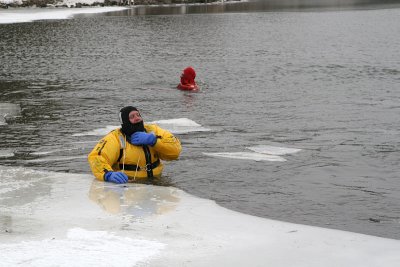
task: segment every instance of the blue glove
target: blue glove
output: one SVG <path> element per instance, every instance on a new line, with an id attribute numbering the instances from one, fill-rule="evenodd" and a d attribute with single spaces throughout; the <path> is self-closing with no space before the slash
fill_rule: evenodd
<path id="1" fill-rule="evenodd" d="M 128 181 L 128 177 L 125 173 L 119 172 L 114 172 L 110 171 L 106 173 L 104 177 L 105 179 L 105 181 L 109 182 L 118 183 L 116 184 L 127 183 Z"/>
<path id="2" fill-rule="evenodd" d="M 153 146 L 156 143 L 157 139 L 154 133 L 136 132 L 131 136 L 131 143 L 135 145 L 149 145 Z"/>

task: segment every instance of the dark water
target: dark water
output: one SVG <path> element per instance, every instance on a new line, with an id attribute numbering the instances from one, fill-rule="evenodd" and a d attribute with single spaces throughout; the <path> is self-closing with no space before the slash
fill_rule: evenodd
<path id="1" fill-rule="evenodd" d="M 109 14 L 79 16 L 71 20 L 0 25 L 0 102 L 20 105 L 22 115 L 1 126 L 0 150 L 13 152 L 15 157 L 0 157 L 0 164 L 64 172 L 89 173 L 85 157 L 100 137 L 90 136 L 79 137 L 74 134 L 118 124 L 117 114 L 120 107 L 133 104 L 140 108 L 147 121 L 178 118 L 188 118 L 214 131 L 179 135 L 183 145 L 181 160 L 167 164 L 164 175 L 173 185 L 195 195 L 215 200 L 223 206 L 246 213 L 273 219 L 345 230 L 399 239 L 400 235 L 400 103 L 400 9 L 295 12 L 219 13 L 147 16 L 137 16 L 135 11 L 114 12 Z M 301 148 L 301 152 L 286 157 L 287 162 L 259 162 L 207 157 L 202 152 L 230 152 L 245 151 L 247 146 L 268 145 Z M 175 89 L 181 70 L 190 64 L 196 68 L 201 89 L 199 93 L 185 93 Z"/>

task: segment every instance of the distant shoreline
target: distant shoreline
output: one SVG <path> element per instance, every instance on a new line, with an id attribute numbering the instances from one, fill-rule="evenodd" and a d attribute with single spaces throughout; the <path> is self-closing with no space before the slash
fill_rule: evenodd
<path id="1" fill-rule="evenodd" d="M 167 6 L 175 8 L 176 7 L 181 7 L 186 5 L 197 6 L 210 5 L 219 6 L 219 2 L 214 2 L 212 3 L 206 3 L 172 4 L 167 5 L 163 4 L 155 5 L 144 5 L 124 6 L 120 5 L 108 6 L 97 6 L 93 5 L 89 6 L 82 6 L 70 8 L 64 6 L 52 7 L 45 7 L 43 8 L 35 6 L 27 6 L 11 7 L 7 9 L 0 9 L 0 25 L 7 24 L 31 22 L 41 20 L 58 20 L 69 19 L 76 15 L 83 14 L 105 13 L 108 12 L 121 11 L 130 9 L 134 10 L 138 10 L 142 8 L 150 8 L 155 7 L 155 8 Z M 244 2 L 244 1 L 231 1 L 223 3 L 231 4 Z"/>
<path id="2" fill-rule="evenodd" d="M 112 7 L 119 6 L 123 7 L 146 6 L 150 6 L 171 5 L 194 4 L 208 4 L 220 2 L 247 2 L 242 0 L 99 0 L 63 0 L 59 1 L 57 0 L 0 0 L 0 9 L 17 8 L 70 8 L 93 7 Z"/>
<path id="3" fill-rule="evenodd" d="M 104 7 L 123 6 L 127 7 L 144 6 L 184 5 L 191 4 L 205 4 L 228 3 L 241 3 L 245 2 L 256 3 L 272 9 L 279 8 L 295 8 L 299 9 L 310 8 L 345 7 L 357 7 L 373 5 L 391 5 L 396 6 L 400 4 L 400 0 L 317 0 L 0 0 L 0 9 L 27 7 L 38 8 L 70 8 L 93 7 Z"/>
<path id="4" fill-rule="evenodd" d="M 0 0 L 0 11 L 9 9 L 16 10 L 20 9 L 55 10 L 66 8 L 76 9 L 90 7 L 96 8 L 105 7 L 122 7 L 129 8 L 174 6 L 191 5 L 243 4 L 246 5 L 246 3 L 250 6 L 258 4 L 266 10 L 275 11 L 286 11 L 295 10 L 310 11 L 323 9 L 327 11 L 329 10 L 362 9 L 400 8 L 400 0 L 334 0 L 327 2 L 324 0 L 298 0 L 294 1 L 288 0 Z"/>

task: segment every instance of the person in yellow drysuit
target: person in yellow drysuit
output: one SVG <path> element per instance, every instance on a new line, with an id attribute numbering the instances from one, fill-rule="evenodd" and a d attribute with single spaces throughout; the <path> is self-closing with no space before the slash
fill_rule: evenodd
<path id="1" fill-rule="evenodd" d="M 120 110 L 120 114 L 121 128 L 112 131 L 99 141 L 99 142 L 89 154 L 88 159 L 91 169 L 94 175 L 98 180 L 102 181 L 118 183 L 137 182 L 147 182 L 160 177 L 164 166 L 160 160 L 177 160 L 181 151 L 181 143 L 174 135 L 154 124 L 144 124 L 143 120 L 138 109 L 128 105 Z"/>

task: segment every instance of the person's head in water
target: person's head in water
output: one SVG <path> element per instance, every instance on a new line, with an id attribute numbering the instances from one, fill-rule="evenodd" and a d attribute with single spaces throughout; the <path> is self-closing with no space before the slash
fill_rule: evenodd
<path id="1" fill-rule="evenodd" d="M 183 70 L 183 74 L 186 78 L 191 79 L 193 79 L 194 80 L 196 76 L 196 73 L 193 67 L 190 66 L 188 67 Z"/>
<path id="2" fill-rule="evenodd" d="M 195 83 L 196 73 L 192 66 L 191 68 L 190 66 L 186 68 L 185 68 L 182 73 L 181 76 L 181 83 L 184 84 L 193 84 Z"/>
<path id="3" fill-rule="evenodd" d="M 138 132 L 145 132 L 143 120 L 138 109 L 132 106 L 128 106 L 123 108 L 120 111 L 120 118 L 122 129 L 121 129 L 123 133 L 127 136 L 131 136 L 133 133 Z"/>

